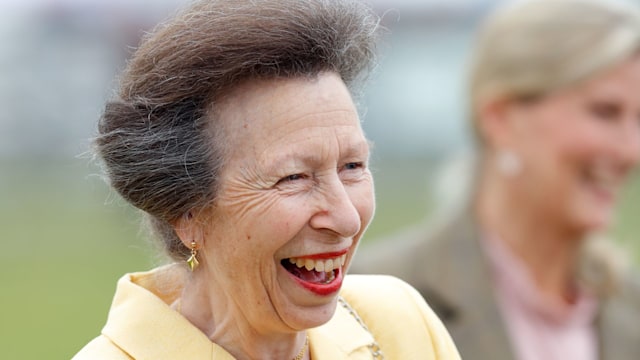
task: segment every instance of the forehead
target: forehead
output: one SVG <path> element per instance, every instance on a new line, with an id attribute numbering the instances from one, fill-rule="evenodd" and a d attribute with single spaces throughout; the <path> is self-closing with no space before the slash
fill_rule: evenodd
<path id="1" fill-rule="evenodd" d="M 629 90 L 637 88 L 640 83 L 640 56 L 637 55 L 608 69 L 602 73 L 586 82 L 582 87 L 582 91 L 593 93 L 601 93 L 604 95 L 633 95 L 638 98 L 638 94 L 633 92 L 629 94 Z"/>
<path id="2" fill-rule="evenodd" d="M 324 73 L 312 78 L 276 79 L 251 81 L 237 87 L 218 106 L 216 114 L 225 134 L 225 138 L 233 153 L 239 147 L 258 147 L 263 141 L 274 142 L 278 140 L 300 141 L 306 137 L 288 138 L 291 134 L 306 132 L 309 138 L 326 135 L 329 133 L 346 135 L 355 133 L 362 134 L 356 109 L 348 90 L 338 75 L 331 73 Z"/>

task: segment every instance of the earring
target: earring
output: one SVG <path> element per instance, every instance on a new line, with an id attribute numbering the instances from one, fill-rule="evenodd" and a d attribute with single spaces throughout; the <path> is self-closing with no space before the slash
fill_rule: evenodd
<path id="1" fill-rule="evenodd" d="M 522 169 L 522 161 L 520 157 L 514 152 L 510 150 L 500 150 L 497 154 L 497 166 L 499 171 L 504 175 L 508 177 L 514 177 L 521 173 Z"/>
<path id="2" fill-rule="evenodd" d="M 190 257 L 186 260 L 188 266 L 191 272 L 193 272 L 199 265 L 199 263 L 197 259 L 197 243 L 195 242 L 191 242 L 191 248 L 190 246 L 191 253 Z"/>

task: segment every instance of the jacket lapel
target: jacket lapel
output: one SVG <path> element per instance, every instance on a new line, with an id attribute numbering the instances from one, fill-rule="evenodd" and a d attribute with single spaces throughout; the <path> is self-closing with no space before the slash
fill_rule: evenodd
<path id="1" fill-rule="evenodd" d="M 640 358 L 640 285 L 629 282 L 623 285 L 622 292 L 604 301 L 601 306 L 597 324 L 599 335 L 601 360 L 634 360 Z"/>
<path id="2" fill-rule="evenodd" d="M 493 295 L 488 266 L 485 262 L 479 242 L 478 231 L 469 214 L 465 214 L 441 229 L 430 242 L 421 242 L 425 245 L 415 252 L 414 267 L 411 282 L 426 297 L 428 302 L 441 317 L 458 347 L 462 358 L 490 359 L 495 360 L 510 360 L 514 358 L 509 340 Z"/>
<path id="3" fill-rule="evenodd" d="M 374 342 L 372 335 L 363 328 L 342 306 L 338 305 L 335 314 L 329 322 L 317 328 L 309 330 L 309 334 L 311 347 L 311 358 L 314 359 L 348 360 L 371 359 L 371 355 L 367 347 L 370 343 Z"/>

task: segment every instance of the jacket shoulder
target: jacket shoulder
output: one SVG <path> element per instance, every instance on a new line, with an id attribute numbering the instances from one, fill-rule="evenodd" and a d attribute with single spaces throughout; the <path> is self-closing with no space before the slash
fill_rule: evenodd
<path id="1" fill-rule="evenodd" d="M 628 276 L 624 284 L 626 288 L 625 295 L 628 300 L 634 307 L 640 311 L 640 273 L 637 271 L 632 271 Z"/>
<path id="2" fill-rule="evenodd" d="M 71 360 L 131 360 L 133 359 L 106 337 L 104 335 L 100 335 L 83 347 Z"/>
<path id="3" fill-rule="evenodd" d="M 609 299 L 609 304 L 617 308 L 620 312 L 625 314 L 624 318 L 634 318 L 634 321 L 640 321 L 640 276 L 636 271 L 632 271 L 624 276 L 619 287 L 619 291 Z"/>
<path id="4" fill-rule="evenodd" d="M 460 359 L 458 353 L 447 331 L 439 319 L 416 290 L 405 282 L 395 277 L 384 275 L 349 275 L 345 279 L 342 295 L 346 301 L 355 311 L 378 342 L 383 352 L 390 358 L 416 358 L 448 360 L 453 359 Z"/>

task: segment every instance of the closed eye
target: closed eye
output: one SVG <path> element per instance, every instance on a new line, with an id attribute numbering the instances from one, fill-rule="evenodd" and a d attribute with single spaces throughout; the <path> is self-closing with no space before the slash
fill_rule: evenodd
<path id="1" fill-rule="evenodd" d="M 622 110 L 620 106 L 616 102 L 602 101 L 596 101 L 589 105 L 590 112 L 594 115 L 600 120 L 611 121 L 615 120 L 621 116 Z"/>
<path id="2" fill-rule="evenodd" d="M 303 174 L 292 174 L 279 179 L 276 185 L 285 183 L 294 182 L 298 180 L 301 180 L 305 178 L 305 175 Z"/>

